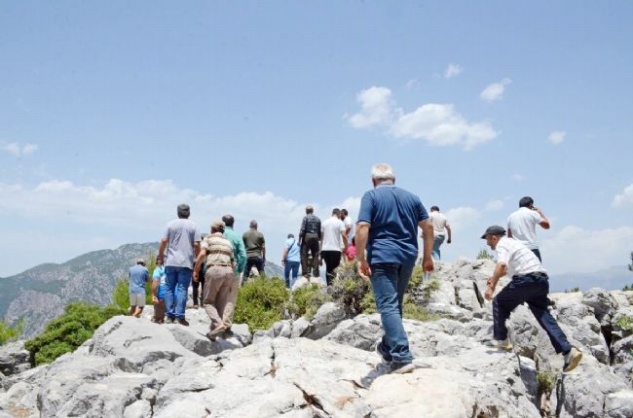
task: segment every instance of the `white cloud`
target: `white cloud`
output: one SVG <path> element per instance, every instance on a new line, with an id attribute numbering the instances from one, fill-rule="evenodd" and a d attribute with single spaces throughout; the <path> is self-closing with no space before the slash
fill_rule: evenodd
<path id="1" fill-rule="evenodd" d="M 574 225 L 564 227 L 552 237 L 542 241 L 540 247 L 544 262 L 544 266 L 553 273 L 570 272 L 590 272 L 608 268 L 617 265 L 625 264 L 629 260 L 631 248 L 630 244 L 633 240 L 633 227 L 624 226 L 617 228 L 597 230 L 588 230 Z"/>
<path id="2" fill-rule="evenodd" d="M 504 202 L 501 200 L 493 200 L 495 201 L 491 201 L 486 204 L 485 210 L 490 211 L 498 211 L 504 208 Z"/>
<path id="3" fill-rule="evenodd" d="M 463 68 L 456 64 L 454 64 L 450 63 L 447 67 L 444 72 L 444 76 L 447 80 L 448 79 L 452 78 L 460 74 L 463 70 Z"/>
<path id="4" fill-rule="evenodd" d="M 246 230 L 251 219 L 256 219 L 266 239 L 271 261 L 279 264 L 285 238 L 288 233 L 298 233 L 307 203 L 315 205 L 315 213 L 323 219 L 328 216 L 332 207 L 346 207 L 355 220 L 361 199 L 353 196 L 335 204 L 309 202 L 302 203 L 267 192 L 263 193 L 245 192 L 227 196 L 215 196 L 187 188 L 182 188 L 170 180 L 150 180 L 138 182 L 130 182 L 119 179 L 112 179 L 101 186 L 86 186 L 63 180 L 48 181 L 33 187 L 0 183 L 0 216 L 12 220 L 12 225 L 24 225 L 24 233 L 28 236 L 36 234 L 35 227 L 38 223 L 50 224 L 63 229 L 67 234 L 63 242 L 84 243 L 61 248 L 57 245 L 50 248 L 43 246 L 33 253 L 28 245 L 22 248 L 15 245 L 3 252 L 7 261 L 0 269 L 0 276 L 17 273 L 42 262 L 57 261 L 66 261 L 87 251 L 114 247 L 125 243 L 159 241 L 167 222 L 175 217 L 177 205 L 186 201 L 191 207 L 191 217 L 203 232 L 207 231 L 211 222 L 229 212 L 236 218 L 236 229 L 239 233 Z M 29 257 L 19 257 L 20 253 L 28 253 Z"/>
<path id="5" fill-rule="evenodd" d="M 12 142 L 8 143 L 0 140 L 0 149 L 12 155 L 17 157 L 29 155 L 33 153 L 38 150 L 38 146 L 34 144 L 27 143 L 26 145 L 22 146 L 16 142 Z"/>
<path id="6" fill-rule="evenodd" d="M 549 134 L 548 139 L 552 144 L 557 145 L 561 143 L 565 140 L 566 135 L 566 131 L 554 131 Z"/>
<path id="7" fill-rule="evenodd" d="M 393 113 L 395 109 L 395 104 L 392 98 L 391 90 L 387 88 L 374 86 L 360 92 L 357 96 L 357 100 L 361 105 L 361 112 L 355 114 L 348 118 L 349 123 L 355 128 L 359 129 L 390 124 L 394 117 Z"/>
<path id="8" fill-rule="evenodd" d="M 616 208 L 620 208 L 633 207 L 633 183 L 624 189 L 621 193 L 615 196 L 612 202 L 612 207 Z"/>
<path id="9" fill-rule="evenodd" d="M 496 101 L 502 99 L 507 85 L 511 84 L 512 81 L 508 78 L 504 78 L 504 79 L 498 82 L 489 85 L 481 92 L 480 96 L 484 101 L 491 102 Z"/>
<path id="10" fill-rule="evenodd" d="M 406 114 L 403 109 L 398 107 L 392 97 L 391 89 L 383 87 L 372 87 L 359 93 L 357 99 L 361 106 L 361 111 L 347 118 L 350 125 L 357 129 L 379 127 L 384 128 L 392 137 L 402 139 L 421 139 L 434 146 L 444 146 L 457 145 L 462 146 L 467 151 L 477 146 L 493 140 L 498 134 L 488 122 L 469 122 L 455 110 L 453 104 L 424 104 L 412 112 Z"/>
<path id="11" fill-rule="evenodd" d="M 448 210 L 445 214 L 453 232 L 458 231 L 469 228 L 475 226 L 478 222 L 480 218 L 480 213 L 478 210 L 471 207 L 456 207 Z"/>

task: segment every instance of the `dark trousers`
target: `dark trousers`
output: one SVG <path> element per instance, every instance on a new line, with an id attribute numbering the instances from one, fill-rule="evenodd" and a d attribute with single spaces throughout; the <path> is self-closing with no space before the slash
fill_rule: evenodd
<path id="1" fill-rule="evenodd" d="M 341 257 L 341 251 L 321 251 L 321 256 L 326 265 L 326 276 L 327 286 L 331 285 L 335 275 L 334 270 L 340 265 Z"/>
<path id="2" fill-rule="evenodd" d="M 203 304 L 202 291 L 204 287 L 205 279 L 205 268 L 203 263 L 200 269 L 198 276 L 198 282 L 192 281 L 192 292 L 193 304 L 201 306 Z"/>
<path id="3" fill-rule="evenodd" d="M 310 277 L 310 273 L 312 270 L 312 275 L 316 277 L 320 276 L 319 267 L 319 239 L 318 234 L 306 233 L 301 245 L 301 259 L 302 275 L 305 277 Z M 309 263 L 310 255 L 311 257 L 311 262 Z"/>
<path id="4" fill-rule="evenodd" d="M 245 279 L 249 277 L 250 275 L 251 270 L 253 266 L 258 270 L 258 274 L 261 276 L 265 275 L 263 258 L 259 257 L 248 257 L 247 259 L 246 266 L 244 272 L 244 277 Z"/>
<path id="5" fill-rule="evenodd" d="M 549 290 L 548 274 L 538 272 L 514 276 L 511 281 L 493 300 L 494 338 L 498 340 L 506 340 L 508 332 L 505 323 L 514 309 L 519 305 L 526 302 L 537 321 L 547 334 L 556 353 L 566 353 L 571 349 L 571 345 L 557 323 L 548 310 L 547 297 Z"/>

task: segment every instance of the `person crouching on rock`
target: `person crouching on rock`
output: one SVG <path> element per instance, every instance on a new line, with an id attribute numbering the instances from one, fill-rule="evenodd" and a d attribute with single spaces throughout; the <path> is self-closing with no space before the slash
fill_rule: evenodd
<path id="1" fill-rule="evenodd" d="M 504 228 L 496 224 L 487 228 L 481 238 L 486 240 L 487 245 L 497 253 L 497 263 L 492 276 L 488 280 L 488 285 L 484 295 L 487 301 L 493 300 L 494 341 L 490 341 L 487 345 L 491 347 L 509 351 L 513 348 L 508 338 L 508 333 L 505 323 L 514 309 L 522 303 L 526 303 L 541 327 L 545 330 L 556 352 L 564 354 L 564 361 L 563 372 L 568 372 L 576 368 L 582 357 L 582 353 L 570 344 L 557 322 L 548 310 L 549 278 L 536 255 L 522 243 L 515 239 L 505 237 L 506 232 Z M 493 298 L 494 292 L 499 279 L 507 274 L 512 278 L 509 284 Z"/>
<path id="2" fill-rule="evenodd" d="M 215 220 L 211 226 L 211 233 L 205 237 L 201 244 L 201 250 L 196 260 L 193 281 L 199 281 L 198 273 L 203 262 L 205 262 L 205 283 L 203 289 L 203 299 L 204 307 L 211 321 L 210 330 L 206 335 L 210 340 L 214 340 L 228 329 L 234 305 L 228 302 L 233 286 L 237 286 L 234 280 L 234 251 L 231 242 L 223 237 L 225 223 L 221 220 Z"/>

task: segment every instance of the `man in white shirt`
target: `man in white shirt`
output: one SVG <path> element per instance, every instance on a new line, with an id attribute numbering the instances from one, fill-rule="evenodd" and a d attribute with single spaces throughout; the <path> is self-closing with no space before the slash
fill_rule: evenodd
<path id="1" fill-rule="evenodd" d="M 335 275 L 334 271 L 340 264 L 342 251 L 346 250 L 348 243 L 345 233 L 346 229 L 344 224 L 340 217 L 340 210 L 336 207 L 332 212 L 332 216 L 321 224 L 321 249 L 320 254 L 321 260 L 325 262 L 326 266 L 326 277 L 327 285 L 330 286 Z"/>
<path id="2" fill-rule="evenodd" d="M 346 233 L 348 245 L 350 244 L 355 233 L 355 229 L 353 220 L 349 215 L 347 209 L 341 209 L 340 218 L 344 223 L 346 229 L 345 233 Z"/>
<path id="3" fill-rule="evenodd" d="M 511 214 L 508 218 L 507 222 L 508 234 L 508 238 L 514 238 L 520 241 L 538 257 L 539 261 L 542 261 L 541 255 L 536 242 L 536 226 L 537 224 L 546 230 L 550 228 L 550 223 L 540 209 L 534 206 L 534 201 L 530 196 L 526 196 L 519 200 L 519 209 Z"/>
<path id="4" fill-rule="evenodd" d="M 493 328 L 494 340 L 487 344 L 492 347 L 509 351 L 513 348 L 508 338 L 508 332 L 505 324 L 511 313 L 516 307 L 525 302 L 542 328 L 546 332 L 555 351 L 564 355 L 564 361 L 563 372 L 569 372 L 577 366 L 582 357 L 582 353 L 570 344 L 564 333 L 548 310 L 547 296 L 549 291 L 548 276 L 537 257 L 524 245 L 518 240 L 505 237 L 505 231 L 503 227 L 496 225 L 487 228 L 481 238 L 486 240 L 487 245 L 497 253 L 497 263 L 493 274 L 488 280 L 488 285 L 484 296 L 487 301 L 493 300 Z M 492 299 L 498 280 L 506 274 L 512 278 L 509 284 Z"/>
<path id="5" fill-rule="evenodd" d="M 441 260 L 441 255 L 440 248 L 447 236 L 447 244 L 451 244 L 451 228 L 445 215 L 441 213 L 438 206 L 432 206 L 430 210 L 431 210 L 429 217 L 433 226 L 434 234 L 432 257 L 436 260 Z"/>

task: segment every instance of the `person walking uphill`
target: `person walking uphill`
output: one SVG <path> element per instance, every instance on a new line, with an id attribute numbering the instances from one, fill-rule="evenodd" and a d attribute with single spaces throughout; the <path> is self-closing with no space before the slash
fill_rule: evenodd
<path id="1" fill-rule="evenodd" d="M 225 224 L 224 236 L 231 244 L 233 246 L 235 267 L 234 270 L 233 286 L 231 288 L 231 292 L 228 297 L 228 301 L 225 310 L 226 314 L 223 318 L 224 323 L 227 327 L 227 332 L 229 332 L 233 322 L 233 317 L 237 301 L 238 291 L 241 284 L 241 276 L 244 271 L 246 264 L 246 252 L 243 239 L 235 232 L 233 228 L 235 221 L 234 217 L 230 214 L 225 214 L 222 218 L 222 220 Z"/>
<path id="2" fill-rule="evenodd" d="M 166 278 L 165 300 L 167 317 L 166 323 L 178 323 L 186 326 L 190 325 L 185 318 L 185 311 L 188 288 L 191 282 L 194 264 L 194 258 L 199 251 L 199 241 L 196 224 L 188 219 L 190 215 L 190 207 L 186 204 L 182 204 L 177 207 L 177 218 L 168 223 L 165 234 L 161 241 L 156 261 L 164 262 Z"/>
<path id="3" fill-rule="evenodd" d="M 319 277 L 320 273 L 319 271 L 320 243 L 322 238 L 321 225 L 321 220 L 313 213 L 314 209 L 312 205 L 308 205 L 305 210 L 306 214 L 303 218 L 299 234 L 299 242 L 301 254 L 301 260 L 302 276 L 309 279 L 311 272 L 313 277 Z M 312 261 L 309 264 L 310 256 Z"/>
<path id="4" fill-rule="evenodd" d="M 447 237 L 446 243 L 449 244 L 452 242 L 452 232 L 446 216 L 440 212 L 439 206 L 432 206 L 429 216 L 433 226 L 434 234 L 433 248 L 432 255 L 434 259 L 439 260 L 441 259 L 440 247 L 444 242 Z"/>
<path id="5" fill-rule="evenodd" d="M 225 226 L 224 222 L 216 219 L 211 226 L 211 233 L 205 237 L 201 244 L 201 250 L 197 257 L 194 272 L 194 281 L 199 280 L 198 273 L 203 262 L 205 263 L 205 285 L 203 289 L 203 297 L 204 307 L 211 321 L 210 330 L 207 334 L 208 338 L 212 340 L 225 332 L 230 326 L 224 320 L 233 314 L 228 308 L 232 288 L 237 285 L 234 281 L 234 250 L 229 240 L 223 237 Z"/>
<path id="6" fill-rule="evenodd" d="M 407 191 L 395 186 L 395 176 L 390 165 L 382 163 L 374 166 L 371 173 L 374 189 L 367 192 L 362 196 L 355 237 L 357 249 L 357 266 L 359 275 L 365 280 L 370 280 L 378 311 L 380 312 L 384 333 L 382 340 L 376 345 L 376 350 L 390 365 L 391 373 L 407 373 L 414 370 L 407 336 L 402 323 L 402 303 L 418 254 L 418 226 L 423 230 L 423 269 L 430 272 L 434 270 L 431 254 L 433 243 L 433 228 L 426 210 L 418 197 Z"/>
<path id="7" fill-rule="evenodd" d="M 490 347 L 506 350 L 511 350 L 512 346 L 508 338 L 508 333 L 505 322 L 516 307 L 525 302 L 540 325 L 546 332 L 556 352 L 564 354 L 564 362 L 563 371 L 568 372 L 576 368 L 582 357 L 582 353 L 568 342 L 567 338 L 549 311 L 547 305 L 547 297 L 549 290 L 548 276 L 535 254 L 518 240 L 505 237 L 505 231 L 503 227 L 494 225 L 487 228 L 481 238 L 486 240 L 487 245 L 497 253 L 497 263 L 493 274 L 488 280 L 488 286 L 484 295 L 487 301 L 493 300 L 494 340 L 488 343 Z M 498 280 L 506 274 L 512 278 L 509 284 L 492 299 Z"/>
<path id="8" fill-rule="evenodd" d="M 322 235 L 321 244 L 321 259 L 326 263 L 326 281 L 328 286 L 332 285 L 335 275 L 334 270 L 340 265 L 342 252 L 346 250 L 348 245 L 345 225 L 343 221 L 339 218 L 340 214 L 340 210 L 336 207 L 332 212 L 332 216 L 322 223 L 321 231 Z"/>
<path id="9" fill-rule="evenodd" d="M 536 239 L 536 226 L 537 224 L 546 230 L 550 228 L 550 224 L 541 209 L 534 206 L 534 201 L 530 196 L 525 196 L 519 200 L 519 209 L 511 214 L 508 218 L 507 223 L 508 233 L 508 237 L 516 239 L 520 241 L 538 257 L 539 261 L 542 261 L 541 254 Z"/>
<path id="10" fill-rule="evenodd" d="M 249 226 L 249 230 L 243 234 L 243 240 L 246 251 L 247 260 L 244 275 L 244 280 L 246 280 L 250 274 L 252 267 L 255 266 L 260 276 L 264 276 L 265 274 L 264 267 L 265 269 L 266 253 L 265 242 L 264 235 L 257 230 L 258 225 L 256 220 L 252 220 Z"/>

